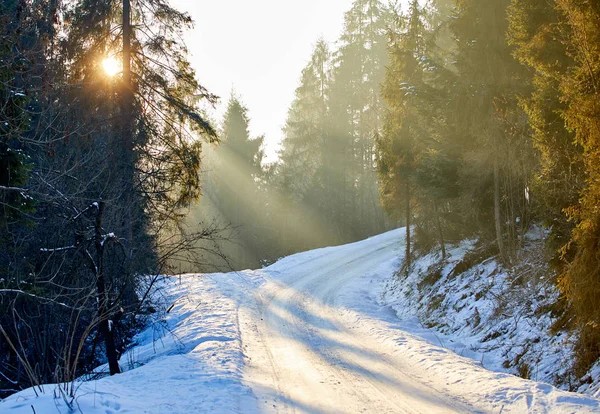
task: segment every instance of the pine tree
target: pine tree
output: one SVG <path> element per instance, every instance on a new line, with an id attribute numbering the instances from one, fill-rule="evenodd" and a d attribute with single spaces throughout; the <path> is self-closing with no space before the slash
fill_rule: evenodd
<path id="1" fill-rule="evenodd" d="M 568 129 L 562 118 L 568 106 L 559 93 L 562 77 L 574 63 L 563 42 L 557 40 L 562 37 L 561 31 L 566 29 L 561 21 L 561 15 L 554 4 L 544 1 L 529 1 L 513 0 L 510 9 L 510 18 L 509 41 L 515 48 L 514 53 L 521 63 L 534 69 L 532 80 L 533 90 L 530 95 L 521 99 L 521 105 L 526 113 L 533 131 L 532 138 L 533 144 L 540 154 L 540 172 L 535 174 L 531 190 L 535 197 L 536 212 L 537 218 L 547 225 L 552 231 L 548 246 L 557 253 L 553 259 L 554 266 L 561 267 L 559 251 L 569 240 L 574 225 L 563 212 L 568 207 L 577 204 L 585 180 L 582 148 L 575 140 L 574 133 Z"/>
<path id="2" fill-rule="evenodd" d="M 295 94 L 295 98 L 290 107 L 285 125 L 283 129 L 284 135 L 280 157 L 282 179 L 286 187 L 285 191 L 294 199 L 300 201 L 310 197 L 309 193 L 318 193 L 323 191 L 323 187 L 328 186 L 328 177 L 320 177 L 326 167 L 326 121 L 328 113 L 328 96 L 330 55 L 328 47 L 324 40 L 320 39 L 317 43 L 309 62 L 302 72 L 300 82 Z M 324 182 L 319 180 L 325 178 Z"/>
<path id="3" fill-rule="evenodd" d="M 555 214 L 563 207 L 568 219 L 575 223 L 570 239 L 562 249 L 564 264 L 560 269 L 559 285 L 570 305 L 575 328 L 578 332 L 576 375 L 581 377 L 600 356 L 600 308 L 598 304 L 600 273 L 598 266 L 598 240 L 600 233 L 600 217 L 597 206 L 600 201 L 599 172 L 598 174 L 600 139 L 598 120 L 600 116 L 600 98 L 598 78 L 600 74 L 600 53 L 598 49 L 600 42 L 600 6 L 595 2 L 579 2 L 567 0 L 557 0 L 551 4 L 537 2 L 530 4 L 514 0 L 512 10 L 512 40 L 519 48 L 517 53 L 521 60 L 536 69 L 535 91 L 528 107 L 530 118 L 536 129 L 536 143 L 543 156 L 543 173 L 549 179 L 544 187 L 550 198 L 554 194 L 559 196 L 549 203 L 549 211 Z M 570 227 L 563 224 L 555 233 L 563 237 Z M 542 124 L 550 118 L 553 122 Z M 564 122 L 558 122 L 559 115 Z"/>
<path id="4" fill-rule="evenodd" d="M 457 45 L 456 68 L 458 75 L 451 108 L 456 113 L 454 121 L 462 132 L 459 145 L 465 154 L 464 162 L 460 172 L 465 204 L 463 209 L 473 215 L 469 221 L 477 224 L 482 235 L 495 238 L 500 256 L 505 263 L 510 262 L 515 251 L 519 234 L 527 227 L 528 203 L 524 196 L 528 183 L 528 168 L 532 161 L 527 123 L 520 115 L 516 101 L 518 95 L 526 92 L 528 85 L 525 71 L 512 56 L 506 41 L 508 1 L 500 0 L 485 2 L 466 0 L 456 2 L 456 18 L 452 19 L 450 27 Z M 494 223 L 493 229 L 487 223 Z"/>
<path id="5" fill-rule="evenodd" d="M 164 272 L 171 249 L 163 249 L 183 216 L 182 208 L 198 197 L 201 141 L 196 132 L 209 141 L 217 139 L 214 129 L 201 115 L 199 104 L 216 99 L 197 83 L 179 40 L 181 32 L 192 20 L 163 2 L 136 2 L 131 12 L 132 24 L 129 42 L 123 40 L 123 14 L 120 1 L 71 1 L 8 1 L 0 4 L 0 78 L 1 122 L 0 169 L 9 187 L 28 187 L 23 191 L 0 191 L 0 197 L 19 197 L 19 217 L 8 218 L 21 228 L 3 234 L 17 250 L 1 249 L 0 268 L 12 270 L 3 279 L 21 288 L 10 290 L 11 300 L 4 301 L 0 317 L 3 339 L 23 341 L 21 350 L 0 345 L 3 365 L 12 367 L 0 381 L 14 376 L 19 387 L 37 382 L 69 382 L 107 356 L 111 373 L 119 372 L 117 357 L 126 345 L 141 305 L 137 291 L 141 277 Z M 110 78 L 102 70 L 102 58 L 121 55 L 127 42 L 131 48 L 131 80 L 122 81 L 123 75 Z M 23 360 L 36 367 L 35 377 L 23 378 Z M 28 194 L 36 195 L 35 212 L 29 208 Z M 23 227 L 24 212 L 35 226 Z M 73 322 L 73 309 L 77 309 L 77 321 Z M 123 98 L 129 94 L 130 106 Z"/>
<path id="6" fill-rule="evenodd" d="M 338 220 L 341 208 L 330 195 L 339 193 L 338 185 L 344 178 L 331 161 L 337 158 L 330 132 L 330 115 L 331 55 L 329 47 L 323 39 L 319 39 L 307 64 L 301 74 L 300 83 L 295 92 L 295 98 L 288 111 L 288 116 L 283 130 L 284 137 L 279 155 L 280 161 L 274 168 L 273 185 L 278 189 L 279 217 L 281 241 L 285 248 L 281 253 L 289 254 L 294 252 L 338 243 L 342 240 L 340 224 Z"/>
<path id="7" fill-rule="evenodd" d="M 600 357 L 600 307 L 597 300 L 600 295 L 600 269 L 598 265 L 599 256 L 600 216 L 598 209 L 600 202 L 600 120 L 600 51 L 600 5 L 596 2 L 581 2 L 566 0 L 556 0 L 557 6 L 569 31 L 569 37 L 563 41 L 576 64 L 563 77 L 560 90 L 564 101 L 568 103 L 568 107 L 563 114 L 567 128 L 575 132 L 575 142 L 583 148 L 585 176 L 586 182 L 578 204 L 571 207 L 568 211 L 569 217 L 577 223 L 570 242 L 577 250 L 560 279 L 560 286 L 574 308 L 580 332 L 578 347 L 578 356 L 577 373 L 581 375 Z"/>
<path id="8" fill-rule="evenodd" d="M 25 214 L 32 209 L 32 199 L 25 188 L 28 182 L 31 166 L 25 151 L 24 137 L 29 128 L 31 120 L 31 114 L 28 106 L 31 98 L 27 95 L 23 85 L 19 80 L 28 75 L 31 69 L 19 38 L 24 11 L 23 6 L 16 1 L 7 1 L 0 5 L 0 21 L 4 29 L 0 36 L 0 212 L 0 226 L 7 230 L 12 229 L 14 224 L 22 224 Z M 0 236 L 0 245 L 4 245 L 8 241 Z M 1 233 L 7 236 L 8 232 Z"/>
<path id="9" fill-rule="evenodd" d="M 117 87 L 121 101 L 112 109 L 123 112 L 132 111 L 130 120 L 116 119 L 130 125 L 133 135 L 129 144 L 125 143 L 128 129 L 119 124 L 121 139 L 113 144 L 130 146 L 133 159 L 121 161 L 134 164 L 136 177 L 135 189 L 146 194 L 160 193 L 161 197 L 153 201 L 157 219 L 177 218 L 176 209 L 193 201 L 199 196 L 200 184 L 197 180 L 201 147 L 200 142 L 192 132 L 202 135 L 209 141 L 216 141 L 216 132 L 203 116 L 200 107 L 203 102 L 214 103 L 216 98 L 197 82 L 194 72 L 186 58 L 187 49 L 175 40 L 192 22 L 189 16 L 174 9 L 164 2 L 159 2 L 151 7 L 137 2 L 131 13 L 133 28 L 129 34 L 112 30 L 115 24 L 120 25 L 123 13 L 119 4 L 112 2 L 98 2 L 94 0 L 83 0 L 72 5 L 66 16 L 69 38 L 65 48 L 67 59 L 73 63 L 68 82 L 83 82 L 83 95 L 77 99 L 89 101 L 91 105 L 98 105 L 97 98 L 112 91 L 98 90 L 99 84 L 114 91 Z M 107 84 L 99 70 L 102 57 L 113 55 L 126 57 L 130 53 L 129 65 L 124 64 L 121 85 Z M 162 32 L 142 30 L 149 20 L 161 27 Z M 158 182 L 148 177 L 158 170 L 168 179 Z M 145 188 L 141 183 L 160 186 L 160 188 Z M 129 42 L 123 42 L 120 37 L 129 35 Z M 160 155 L 155 152 L 155 148 L 162 148 Z M 133 107 L 127 111 L 123 105 Z"/>
<path id="10" fill-rule="evenodd" d="M 389 50 L 390 62 L 382 88 L 382 93 L 387 105 L 383 135 L 378 141 L 379 161 L 380 189 L 383 203 L 387 210 L 393 213 L 401 213 L 406 229 L 406 244 L 405 265 L 407 270 L 411 263 L 411 228 L 413 189 L 413 181 L 416 167 L 415 163 L 421 143 L 422 133 L 419 121 L 416 101 L 420 90 L 423 86 L 423 68 L 420 62 L 424 52 L 424 38 L 425 30 L 422 18 L 422 12 L 417 0 L 411 2 L 409 14 L 406 20 L 406 28 L 402 33 L 391 32 Z"/>
<path id="11" fill-rule="evenodd" d="M 377 177 L 375 173 L 375 138 L 382 132 L 383 104 L 380 92 L 380 85 L 383 80 L 387 61 L 386 42 L 386 32 L 390 17 L 390 11 L 378 0 L 356 0 L 345 16 L 345 26 L 334 55 L 331 88 L 330 86 L 329 150 L 333 190 L 330 195 L 338 210 L 336 219 L 342 239 L 346 241 L 357 239 L 383 230 L 384 226 L 382 213 L 377 202 Z"/>
<path id="12" fill-rule="evenodd" d="M 182 209 L 200 196 L 199 170 L 200 166 L 201 143 L 191 131 L 195 131 L 210 141 L 216 140 L 216 132 L 200 113 L 198 98 L 212 102 L 216 100 L 196 81 L 194 72 L 186 58 L 186 48 L 176 41 L 192 21 L 189 16 L 174 9 L 165 2 L 137 2 L 132 9 L 130 0 L 105 2 L 94 0 L 82 0 L 69 4 L 64 17 L 67 39 L 63 44 L 64 67 L 68 68 L 64 76 L 66 84 L 81 84 L 80 88 L 72 91 L 70 104 L 77 102 L 78 112 L 70 114 L 69 128 L 89 130 L 112 157 L 99 162 L 104 181 L 112 184 L 107 188 L 96 182 L 86 192 L 86 197 L 107 200 L 103 224 L 112 226 L 125 250 L 126 260 L 120 271 L 124 286 L 135 286 L 133 279 L 141 267 L 145 272 L 166 265 L 159 260 L 161 240 L 167 240 L 180 230 L 179 223 L 183 220 Z M 101 69 L 102 60 L 108 56 L 119 56 L 123 64 L 120 78 L 108 79 Z M 113 332 L 108 328 L 108 317 L 103 313 L 100 318 L 100 329 L 105 340 L 112 374 L 119 371 L 109 342 Z M 118 293 L 114 285 L 107 287 L 106 298 L 98 303 L 106 307 Z M 93 128 L 103 122 L 105 127 Z"/>
<path id="13" fill-rule="evenodd" d="M 207 194 L 215 205 L 221 219 L 237 229 L 237 248 L 228 247 L 231 251 L 231 263 L 235 269 L 240 269 L 259 266 L 261 257 L 265 253 L 262 248 L 263 244 L 259 239 L 263 232 L 264 221 L 261 216 L 260 203 L 264 201 L 259 194 L 258 183 L 262 174 L 262 151 L 263 137 L 252 139 L 249 132 L 249 123 L 248 110 L 239 99 L 232 94 L 226 111 L 220 136 L 221 144 L 215 151 L 215 159 L 210 173 L 211 183 L 206 189 Z"/>

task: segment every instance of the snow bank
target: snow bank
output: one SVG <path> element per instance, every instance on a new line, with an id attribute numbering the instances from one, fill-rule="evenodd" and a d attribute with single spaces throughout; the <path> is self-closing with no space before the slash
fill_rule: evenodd
<path id="1" fill-rule="evenodd" d="M 552 306 L 560 296 L 552 281 L 552 276 L 539 252 L 543 251 L 541 230 L 535 228 L 527 237 L 528 242 L 524 249 L 518 266 L 509 271 L 488 255 L 477 251 L 473 241 L 465 241 L 448 249 L 447 257 L 443 262 L 439 253 L 431 253 L 416 260 L 409 275 L 394 276 L 388 279 L 380 292 L 372 293 L 373 299 L 393 310 L 401 321 L 401 329 L 414 333 L 430 341 L 476 361 L 482 366 L 493 371 L 508 373 L 556 385 L 563 389 L 573 389 L 575 382 L 568 374 L 573 358 L 573 338 L 563 333 L 551 334 L 551 328 L 556 319 L 552 312 Z M 590 375 L 591 384 L 578 390 L 598 397 L 600 375 Z M 600 374 L 600 367 L 595 372 Z"/>
<path id="2" fill-rule="evenodd" d="M 68 400 L 74 411 L 89 414 L 144 413 L 185 413 L 208 412 L 223 413 L 256 412 L 256 400 L 250 388 L 242 383 L 244 358 L 237 316 L 241 308 L 252 305 L 250 292 L 262 283 L 262 277 L 255 271 L 229 274 L 185 275 L 169 278 L 154 291 L 154 298 L 162 302 L 165 309 L 173 306 L 169 313 L 164 315 L 136 337 L 137 345 L 119 359 L 124 373 L 112 377 L 106 376 L 96 381 L 78 382 L 75 401 Z M 36 414 L 71 412 L 57 385 L 45 385 L 44 392 L 37 398 L 33 389 L 23 391 L 0 402 L 0 412 Z"/>

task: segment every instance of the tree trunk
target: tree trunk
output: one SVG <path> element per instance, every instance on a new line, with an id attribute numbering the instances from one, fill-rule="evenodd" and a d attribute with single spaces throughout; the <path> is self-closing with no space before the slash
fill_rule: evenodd
<path id="1" fill-rule="evenodd" d="M 446 254 L 445 243 L 443 233 L 438 206 L 436 201 L 434 204 L 435 215 L 436 217 L 436 222 L 439 238 L 441 249 L 442 255 L 442 259 L 446 259 Z"/>
<path id="2" fill-rule="evenodd" d="M 104 239 L 102 233 L 102 221 L 105 203 L 100 201 L 99 205 L 95 228 L 96 267 L 97 266 L 96 280 L 97 284 L 98 300 L 99 331 L 104 340 L 109 367 L 110 375 L 112 375 L 120 373 L 120 368 L 118 362 L 113 330 L 111 324 L 108 306 L 108 298 L 103 270 Z"/>
<path id="3" fill-rule="evenodd" d="M 407 179 L 405 186 L 405 210 L 406 232 L 406 246 L 405 261 L 407 274 L 411 265 L 411 233 L 410 229 L 411 221 L 410 198 L 410 185 Z"/>
<path id="4" fill-rule="evenodd" d="M 502 231 L 500 196 L 501 198 L 500 189 L 500 183 L 499 162 L 496 154 L 494 158 L 494 216 L 496 235 L 497 239 L 497 243 L 499 250 L 499 255 L 502 261 L 506 263 L 507 261 L 506 253 L 504 243 Z"/>
<path id="5" fill-rule="evenodd" d="M 122 115 L 122 158 L 123 162 L 122 169 L 122 182 L 124 214 L 123 220 L 124 228 L 124 236 L 128 244 L 128 259 L 130 259 L 132 254 L 133 226 L 133 216 L 132 211 L 134 184 L 133 185 L 135 171 L 133 151 L 133 89 L 131 71 L 131 24 L 130 20 L 131 12 L 131 7 L 130 0 L 123 0 L 123 56 Z"/>

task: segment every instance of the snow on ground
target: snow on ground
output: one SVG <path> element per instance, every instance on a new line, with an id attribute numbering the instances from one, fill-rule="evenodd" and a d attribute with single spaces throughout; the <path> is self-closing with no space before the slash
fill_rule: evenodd
<path id="1" fill-rule="evenodd" d="M 237 313 L 251 298 L 247 295 L 260 284 L 261 278 L 252 272 L 241 274 L 234 273 L 228 274 L 186 275 L 168 278 L 153 295 L 167 308 L 174 305 L 170 312 L 136 337 L 138 345 L 121 357 L 120 364 L 125 373 L 111 377 L 107 376 L 98 380 L 79 383 L 76 398 L 72 403 L 75 412 L 90 414 L 145 413 L 183 413 L 214 412 L 223 413 L 256 412 L 256 400 L 251 391 L 242 381 L 244 362 Z M 46 385 L 42 396 L 36 397 L 32 388 L 11 396 L 0 403 L 0 412 L 38 414 L 71 412 L 63 399 L 57 385 Z"/>
<path id="2" fill-rule="evenodd" d="M 460 353 L 479 359 L 479 354 L 470 352 L 468 343 L 463 347 L 417 322 L 418 308 L 396 287 L 394 295 L 382 296 L 398 265 L 402 247 L 402 230 L 397 230 L 358 243 L 316 250 L 288 257 L 261 271 L 246 271 L 227 274 L 187 275 L 169 278 L 155 294 L 170 310 L 137 337 L 138 344 L 120 359 L 124 374 L 78 383 L 74 412 L 111 414 L 122 413 L 188 413 L 205 412 L 228 413 L 283 412 L 516 412 L 600 412 L 600 401 L 588 396 L 561 391 L 551 386 L 484 369 L 479 362 L 456 354 L 442 346 L 454 348 Z M 0 402 L 0 412 L 21 413 L 43 413 L 70 412 L 54 385 L 45 385 L 45 393 L 37 398 L 31 388 Z M 474 298 L 465 298 L 465 312 L 472 312 L 469 303 L 478 301 Z M 482 320 L 487 316 L 484 309 L 478 310 Z"/>
<path id="3" fill-rule="evenodd" d="M 382 291 L 373 293 L 372 297 L 393 309 L 402 321 L 401 328 L 427 338 L 431 342 L 450 349 L 459 354 L 477 360 L 484 367 L 497 372 L 505 372 L 559 385 L 563 388 L 573 387 L 574 380 L 566 375 L 573 358 L 572 339 L 562 332 L 552 335 L 550 330 L 557 317 L 552 315 L 552 305 L 559 298 L 559 293 L 552 283 L 551 273 L 545 266 L 546 260 L 538 254 L 543 248 L 543 231 L 535 228 L 528 235 L 528 242 L 522 252 L 520 263 L 511 271 L 507 271 L 492 258 L 478 250 L 473 242 L 465 242 L 451 247 L 445 260 L 441 261 L 439 252 L 431 253 L 416 260 L 409 275 L 402 275 L 389 280 Z M 599 397 L 598 389 L 591 386 L 580 390 Z"/>

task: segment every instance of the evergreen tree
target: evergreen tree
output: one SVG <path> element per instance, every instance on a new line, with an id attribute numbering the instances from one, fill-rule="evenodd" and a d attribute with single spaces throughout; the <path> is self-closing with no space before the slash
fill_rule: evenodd
<path id="1" fill-rule="evenodd" d="M 200 112 L 200 103 L 216 99 L 197 83 L 183 47 L 176 41 L 192 19 L 162 2 L 136 2 L 132 15 L 130 42 L 123 41 L 124 15 L 120 2 L 79 1 L 66 4 L 53 0 L 33 1 L 4 2 L 1 6 L 0 61 L 1 137 L 0 154 L 5 187 L 27 187 L 25 191 L 4 188 L 0 195 L 8 203 L 19 202 L 19 217 L 2 216 L 5 221 L 20 227 L 1 234 L 18 250 L 1 249 L 0 269 L 11 269 L 1 282 L 11 284 L 2 294 L 0 360 L 10 368 L 1 378 L 21 388 L 41 382 L 69 382 L 91 367 L 108 360 L 111 373 L 120 372 L 117 359 L 129 340 L 142 306 L 138 297 L 141 279 L 165 271 L 168 257 L 181 249 L 181 242 L 168 245 L 183 216 L 182 209 L 199 195 L 200 142 L 195 132 L 210 140 L 216 140 L 216 133 Z M 110 78 L 102 70 L 102 58 L 123 55 L 127 42 L 131 48 L 131 82 L 124 75 Z M 35 212 L 30 207 L 30 195 L 35 195 Z M 8 346 L 18 338 L 22 349 Z M 31 221 L 31 226 L 24 228 L 23 217 Z M 34 374 L 27 367 L 37 367 Z"/>
<path id="2" fill-rule="evenodd" d="M 391 32 L 389 50 L 390 62 L 382 88 L 383 96 L 387 104 L 384 132 L 378 141 L 379 157 L 379 168 L 382 202 L 389 212 L 400 212 L 406 226 L 406 248 L 405 261 L 407 270 L 411 263 L 411 227 L 413 188 L 413 181 L 416 167 L 415 163 L 421 143 L 422 135 L 416 105 L 416 100 L 423 81 L 423 68 L 421 64 L 424 51 L 424 38 L 425 30 L 418 1 L 414 0 L 411 3 L 405 31 L 400 33 Z"/>
<path id="3" fill-rule="evenodd" d="M 303 69 L 299 85 L 295 93 L 295 98 L 290 107 L 284 130 L 284 137 L 280 154 L 282 180 L 285 184 L 285 191 L 298 201 L 309 197 L 309 193 L 321 192 L 326 183 L 320 181 L 320 177 L 326 164 L 326 121 L 328 113 L 328 97 L 330 56 L 328 46 L 321 38 L 316 45 L 308 65 Z"/>
<path id="4" fill-rule="evenodd" d="M 567 208 L 577 203 L 585 181 L 582 147 L 575 140 L 574 134 L 565 124 L 562 117 L 568 106 L 559 93 L 562 77 L 574 63 L 564 43 L 557 40 L 562 37 L 561 32 L 566 29 L 561 21 L 561 14 L 553 3 L 544 1 L 527 1 L 513 0 L 510 10 L 509 42 L 515 46 L 514 54 L 522 63 L 534 69 L 531 82 L 534 87 L 530 95 L 522 98 L 520 103 L 527 115 L 533 132 L 532 136 L 533 144 L 540 154 L 540 171 L 535 173 L 532 185 L 532 194 L 535 194 L 536 216 L 552 230 L 548 246 L 556 252 L 553 262 L 555 266 L 561 267 L 559 251 L 569 240 L 574 225 L 563 212 Z"/>
<path id="5" fill-rule="evenodd" d="M 338 209 L 335 220 L 339 227 L 342 240 L 348 241 L 363 237 L 383 230 L 384 225 L 382 212 L 377 201 L 377 184 L 375 152 L 375 138 L 382 132 L 383 106 L 380 90 L 380 85 L 383 80 L 387 62 L 386 41 L 387 27 L 390 21 L 390 11 L 378 0 L 356 0 L 345 16 L 345 24 L 333 61 L 332 80 L 330 90 L 330 107 L 328 149 L 331 181 L 332 185 L 330 195 L 332 202 Z"/>
<path id="6" fill-rule="evenodd" d="M 166 264 L 159 259 L 161 240 L 179 231 L 183 208 L 200 196 L 199 170 L 200 166 L 201 142 L 190 131 L 195 131 L 210 141 L 216 140 L 216 132 L 200 113 L 198 98 L 212 102 L 216 100 L 196 81 L 194 72 L 187 60 L 185 47 L 175 41 L 192 22 L 189 16 L 174 9 L 165 2 L 137 2 L 132 10 L 130 0 L 104 2 L 93 0 L 82 0 L 69 5 L 65 14 L 64 32 L 68 35 L 63 47 L 64 65 L 69 69 L 65 74 L 65 81 L 70 84 L 82 84 L 81 88 L 74 91 L 72 98 L 83 110 L 71 117 L 72 128 L 95 130 L 94 137 L 112 156 L 99 162 L 103 180 L 113 185 L 107 187 L 101 182 L 95 182 L 86 193 L 86 197 L 107 200 L 106 212 L 112 212 L 113 216 L 104 218 L 103 223 L 112 225 L 124 249 L 126 259 L 121 269 L 123 286 L 135 286 L 134 276 L 138 271 L 153 272 Z M 100 68 L 103 59 L 111 55 L 121 57 L 123 65 L 120 79 L 108 80 Z M 103 337 L 112 336 L 107 317 L 101 317 L 100 327 Z M 114 285 L 107 288 L 106 298 L 119 297 Z M 110 358 L 111 374 L 119 370 L 115 358 Z M 92 127 L 107 120 L 113 120 L 102 127 Z M 123 202 L 115 209 L 116 200 Z"/>
<path id="7" fill-rule="evenodd" d="M 598 266 L 600 229 L 600 213 L 597 208 L 600 203 L 600 125 L 600 84 L 598 80 L 600 75 L 600 5 L 596 2 L 582 2 L 567 0 L 556 0 L 557 8 L 562 15 L 564 24 L 568 29 L 569 36 L 563 40 L 569 54 L 574 60 L 575 64 L 565 73 L 560 86 L 560 91 L 564 102 L 568 102 L 568 106 L 563 114 L 567 128 L 575 132 L 575 142 L 583 149 L 585 182 L 578 204 L 571 207 L 567 211 L 569 218 L 577 222 L 570 243 L 576 250 L 567 267 L 560 277 L 560 286 L 574 308 L 579 332 L 577 374 L 582 375 L 600 356 L 600 307 L 597 300 L 600 295 L 600 270 Z M 570 248 L 566 245 L 565 252 Z"/>
<path id="8" fill-rule="evenodd" d="M 232 94 L 225 114 L 220 138 L 222 143 L 215 151 L 215 158 L 210 173 L 211 185 L 207 186 L 205 191 L 214 204 L 221 219 L 235 228 L 237 235 L 234 240 L 235 248 L 229 247 L 230 255 L 230 264 L 236 269 L 242 269 L 259 266 L 264 252 L 264 245 L 261 236 L 265 233 L 263 229 L 265 223 L 261 215 L 265 212 L 260 210 L 260 204 L 265 200 L 261 198 L 258 185 L 262 175 L 262 151 L 263 137 L 250 139 L 248 109 Z"/>
<path id="9" fill-rule="evenodd" d="M 460 172 L 463 186 L 464 210 L 471 213 L 470 223 L 477 223 L 482 235 L 495 238 L 500 257 L 508 264 L 516 249 L 516 244 L 526 227 L 529 206 L 525 196 L 532 159 L 527 122 L 520 116 L 516 100 L 518 95 L 526 92 L 528 86 L 526 72 L 511 55 L 511 51 L 506 42 L 508 1 L 500 0 L 485 3 L 467 0 L 456 2 L 456 17 L 452 20 L 450 27 L 457 45 L 456 69 L 458 74 L 451 110 L 455 112 L 455 121 L 462 132 L 459 144 L 466 156 Z M 489 227 L 488 223 L 494 223 L 493 229 Z"/>
<path id="10" fill-rule="evenodd" d="M 8 235 L 15 225 L 23 224 L 24 215 L 32 210 L 32 199 L 25 188 L 29 179 L 30 163 L 25 152 L 24 143 L 25 134 L 28 130 L 31 120 L 31 115 L 28 107 L 30 100 L 24 88 L 24 78 L 30 74 L 31 68 L 24 50 L 27 46 L 21 43 L 19 34 L 22 29 L 25 12 L 22 5 L 15 1 L 8 1 L 0 4 L 0 21 L 4 30 L 0 34 L 0 211 L 0 226 L 8 231 L 2 235 Z M 0 237 L 0 245 L 5 246 L 6 242 L 5 237 Z"/>
<path id="11" fill-rule="evenodd" d="M 329 141 L 327 120 L 329 112 L 328 101 L 330 74 L 330 53 L 327 45 L 321 38 L 317 43 L 309 62 L 302 72 L 299 86 L 295 92 L 295 98 L 289 109 L 286 123 L 283 129 L 284 135 L 277 168 L 277 184 L 281 196 L 280 201 L 282 229 L 281 234 L 289 249 L 285 253 L 308 249 L 312 247 L 335 243 L 338 239 L 334 237 L 323 238 L 321 233 L 310 235 L 297 228 L 296 221 L 308 219 L 301 216 L 310 211 L 314 218 L 321 216 L 325 222 L 335 216 L 336 209 L 328 195 L 335 173 L 328 162 L 329 150 Z M 294 240 L 290 235 L 302 235 Z"/>
<path id="12" fill-rule="evenodd" d="M 511 11 L 511 41 L 518 46 L 516 54 L 525 63 L 535 69 L 535 90 L 526 106 L 530 120 L 536 131 L 535 142 L 542 155 L 543 190 L 546 211 L 557 219 L 558 225 L 553 226 L 554 237 L 563 243 L 571 227 L 559 213 L 562 209 L 574 226 L 570 238 L 561 251 L 564 263 L 560 268 L 559 285 L 569 303 L 574 323 L 570 327 L 578 330 L 576 374 L 580 378 L 600 356 L 600 309 L 597 304 L 600 276 L 598 265 L 598 237 L 600 233 L 600 218 L 597 207 L 600 200 L 598 182 L 600 136 L 598 125 L 600 114 L 598 84 L 597 80 L 600 73 L 600 54 L 597 46 L 600 42 L 600 8 L 597 3 L 560 0 L 552 2 L 525 2 L 514 0 Z"/>

